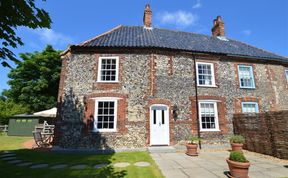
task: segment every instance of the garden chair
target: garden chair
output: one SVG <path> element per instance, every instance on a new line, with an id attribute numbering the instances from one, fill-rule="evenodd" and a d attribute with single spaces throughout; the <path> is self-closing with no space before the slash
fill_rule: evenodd
<path id="1" fill-rule="evenodd" d="M 50 144 L 44 141 L 42 136 L 41 132 L 37 131 L 33 131 L 33 134 L 36 145 L 41 148 L 46 148 L 50 146 Z"/>

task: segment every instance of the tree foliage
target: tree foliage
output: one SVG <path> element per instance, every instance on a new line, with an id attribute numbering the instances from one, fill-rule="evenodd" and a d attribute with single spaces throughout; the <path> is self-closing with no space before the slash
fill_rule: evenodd
<path id="1" fill-rule="evenodd" d="M 16 68 L 11 70 L 8 76 L 10 79 L 8 82 L 11 88 L 3 93 L 7 98 L 12 100 L 16 103 L 22 104 L 28 107 L 30 112 L 40 111 L 42 110 L 49 109 L 56 106 L 56 102 L 58 90 L 60 75 L 61 66 L 60 51 L 55 50 L 52 46 L 48 45 L 43 51 L 39 53 L 39 52 L 20 54 L 20 57 L 24 60 L 18 63 Z"/>
<path id="2" fill-rule="evenodd" d="M 0 3 L 0 42 L 3 44 L 0 48 L 0 61 L 3 66 L 10 66 L 6 60 L 11 60 L 15 62 L 19 62 L 15 57 L 14 53 L 7 48 L 9 47 L 17 48 L 17 45 L 23 45 L 21 38 L 17 35 L 15 31 L 18 27 L 23 26 L 34 29 L 39 28 L 50 28 L 51 20 L 48 13 L 44 10 L 36 7 L 34 0 L 1 0 Z"/>
<path id="3" fill-rule="evenodd" d="M 10 100 L 4 100 L 0 99 L 0 124 L 8 124 L 9 118 L 14 115 L 19 114 L 27 113 L 28 112 L 28 108 L 20 104 L 17 104 Z"/>

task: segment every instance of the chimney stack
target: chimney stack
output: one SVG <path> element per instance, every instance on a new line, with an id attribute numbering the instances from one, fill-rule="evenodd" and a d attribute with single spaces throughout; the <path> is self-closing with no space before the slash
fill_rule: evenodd
<path id="1" fill-rule="evenodd" d="M 225 36 L 224 22 L 222 21 L 221 16 L 217 16 L 217 17 L 215 20 L 214 18 L 213 25 L 211 32 L 212 30 L 212 36 L 214 37 L 221 36 Z"/>
<path id="2" fill-rule="evenodd" d="M 151 24 L 152 18 L 152 10 L 150 9 L 150 5 L 148 4 L 146 4 L 144 12 L 143 23 L 144 21 L 144 27 L 151 28 L 151 26 L 152 22 Z"/>

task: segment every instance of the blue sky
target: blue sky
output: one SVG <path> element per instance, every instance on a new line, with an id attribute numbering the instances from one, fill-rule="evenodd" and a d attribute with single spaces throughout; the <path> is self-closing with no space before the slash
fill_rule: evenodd
<path id="1" fill-rule="evenodd" d="M 64 0 L 58 1 L 48 0 L 44 2 L 36 0 L 39 6 L 48 11 L 53 22 L 51 29 L 41 29 L 33 30 L 21 27 L 17 29 L 17 33 L 21 37 L 25 45 L 12 50 L 16 54 L 26 52 L 41 51 L 47 44 L 51 44 L 57 49 L 64 50 L 68 45 L 82 42 L 100 34 L 118 25 L 143 25 L 143 11 L 146 3 L 150 3 L 151 8 L 153 12 L 152 19 L 152 24 L 154 27 L 165 28 L 211 35 L 211 29 L 213 20 L 217 15 L 221 15 L 225 25 L 225 32 L 227 37 L 241 41 L 272 52 L 288 57 L 288 0 L 240 0 L 236 1 L 228 0 L 155 0 L 107 0 L 103 1 L 87 0 L 78 1 L 74 0 Z M 0 66 L 0 92 L 4 89 L 10 88 L 7 84 L 8 79 L 7 74 L 10 69 Z"/>

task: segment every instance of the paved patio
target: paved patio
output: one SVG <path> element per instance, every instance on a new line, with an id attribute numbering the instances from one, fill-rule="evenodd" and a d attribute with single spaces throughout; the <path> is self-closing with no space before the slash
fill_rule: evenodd
<path id="1" fill-rule="evenodd" d="M 154 159 L 164 175 L 168 178 L 188 178 L 186 177 L 195 178 L 226 178 L 225 172 L 229 171 L 229 169 L 225 159 L 229 156 L 229 151 L 206 151 L 200 153 L 199 157 L 192 157 L 188 156 L 184 153 L 151 153 L 152 158 Z M 245 152 L 245 155 L 251 163 L 249 171 L 249 178 L 269 178 L 288 177 L 288 161 L 279 161 L 276 159 L 270 158 L 266 156 L 263 156 L 249 152 Z"/>

